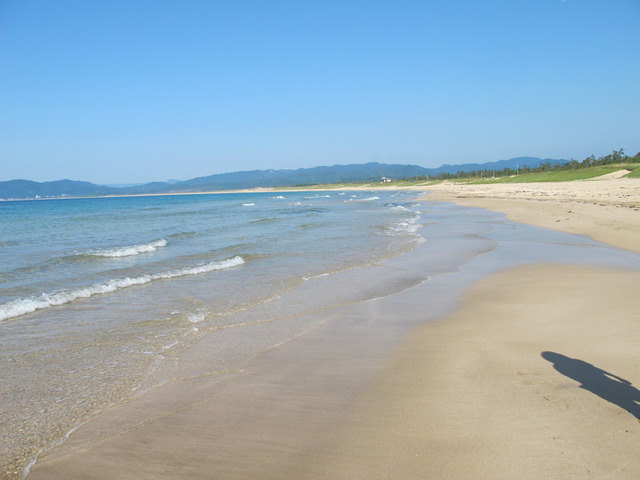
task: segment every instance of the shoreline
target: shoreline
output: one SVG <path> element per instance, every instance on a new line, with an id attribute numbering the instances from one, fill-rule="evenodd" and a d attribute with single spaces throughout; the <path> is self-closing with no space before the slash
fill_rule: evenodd
<path id="1" fill-rule="evenodd" d="M 416 478 L 451 480 L 485 478 L 497 479 L 600 478 L 636 479 L 640 474 L 640 367 L 636 350 L 640 335 L 639 302 L 627 294 L 628 286 L 640 282 L 640 272 L 557 265 L 535 265 L 510 269 L 491 276 L 470 287 L 457 311 L 434 323 L 416 327 L 395 352 L 350 425 L 347 435 L 325 452 L 327 478 L 361 479 Z"/>
<path id="2" fill-rule="evenodd" d="M 520 358 L 529 339 L 521 337 L 532 319 L 525 314 L 543 310 L 565 327 L 550 350 L 589 362 L 638 385 L 637 362 L 620 362 L 616 339 L 637 345 L 637 327 L 626 320 L 637 305 L 626 290 L 640 278 L 638 272 L 553 265 L 511 268 L 475 282 L 456 311 L 432 323 L 424 315 L 421 296 L 409 292 L 362 304 L 356 309 L 358 321 L 394 316 L 418 319 L 418 323 L 393 352 L 375 351 L 367 354 L 351 345 L 342 356 L 328 346 L 346 337 L 322 328 L 266 353 L 254 370 L 247 368 L 239 384 L 225 371 L 219 375 L 186 377 L 180 386 L 163 392 L 169 395 L 140 397 L 128 418 L 109 415 L 89 426 L 90 436 L 106 434 L 105 441 L 93 446 L 82 442 L 82 434 L 34 467 L 31 478 L 71 478 L 84 475 L 93 478 L 113 478 L 114 467 L 125 468 L 120 478 L 157 478 L 180 471 L 180 478 L 211 478 L 207 465 L 197 464 L 196 458 L 220 449 L 215 466 L 218 478 L 384 478 L 383 472 L 398 472 L 398 478 L 465 478 L 462 471 L 452 468 L 459 463 L 468 469 L 469 478 L 478 478 L 475 470 L 487 472 L 490 478 L 513 478 L 525 468 L 509 454 L 498 463 L 502 469 L 494 472 L 486 461 L 529 435 L 528 430 L 542 428 L 520 417 L 520 406 L 504 402 L 498 420 L 507 419 L 498 436 L 481 436 L 487 427 L 497 425 L 495 413 L 476 420 L 475 406 L 489 410 L 495 398 L 481 399 L 472 369 L 459 372 L 430 377 L 429 365 L 439 365 L 435 353 L 444 355 L 442 363 L 472 367 L 485 364 L 497 340 L 508 345 L 501 359 Z M 346 365 L 354 366 L 375 376 L 363 393 L 343 383 L 340 392 L 347 397 L 331 396 L 336 374 Z M 507 382 L 514 373 L 496 368 L 495 375 L 484 378 L 482 384 L 508 399 L 517 397 L 521 385 Z M 140 413 L 163 412 L 160 417 L 114 435 L 112 421 L 138 421 Z M 598 430 L 585 427 L 583 417 L 568 422 L 564 448 L 570 451 L 576 438 L 571 436 L 571 426 L 581 425 L 587 436 L 598 437 Z M 509 326 L 494 309 L 511 309 L 515 336 L 500 337 L 503 328 Z M 171 457 L 175 447 L 174 434 L 193 451 L 194 459 Z M 239 431 L 232 436 L 211 441 L 212 425 L 224 432 Z M 348 309 L 337 309 L 330 322 L 351 318 Z M 155 457 L 157 465 L 145 465 L 146 476 L 131 467 Z M 590 396 L 577 400 L 579 409 L 600 399 L 588 391 Z M 538 336 L 544 339 L 555 324 L 548 322 L 538 327 Z M 549 364 L 537 352 L 529 370 Z M 454 414 L 442 409 L 469 395 Z M 312 364 L 298 365 L 315 348 L 319 351 Z M 582 323 L 578 311 L 592 316 L 591 330 Z M 589 358 L 595 340 L 605 354 Z M 613 416 L 626 422 L 628 418 L 613 405 Z M 585 478 L 584 470 L 572 477 L 567 469 L 560 472 L 567 478 Z M 470 424 L 475 428 L 472 438 L 455 433 L 468 430 Z M 232 402 L 221 406 L 216 399 L 229 394 Z M 590 415 L 602 415 L 608 423 L 612 406 L 603 414 L 599 409 Z M 307 427 L 309 421 L 325 433 L 317 435 Z M 430 477 L 426 473 L 440 465 L 447 468 Z M 637 442 L 637 432 L 631 424 L 628 437 Z M 544 457 L 528 456 L 529 468 Z M 598 285 L 597 278 L 606 278 L 607 292 Z M 439 387 L 449 389 L 454 395 L 445 399 Z M 330 418 L 322 415 L 339 407 L 340 413 Z M 556 390 L 576 389 L 565 381 Z M 636 456 L 626 470 L 635 474 Z M 613 326 L 605 325 L 599 319 L 610 316 Z M 421 425 L 427 433 L 419 438 L 417 431 Z M 583 447 L 596 450 L 602 446 L 596 443 Z M 485 462 L 461 461 L 468 456 Z M 536 374 L 519 375 L 515 376 L 538 379 Z M 421 453 L 413 451 L 420 445 L 427 446 Z M 513 421 L 519 422 L 520 429 L 511 429 Z M 236 456 L 240 450 L 255 454 Z M 605 299 L 593 294 L 593 290 L 606 295 Z M 512 291 L 505 301 L 504 288 Z M 500 302 L 487 302 L 487 298 L 499 298 Z M 238 474 L 240 467 L 252 475 Z M 442 429 L 428 429 L 436 422 Z M 304 373 L 316 369 L 312 378 Z M 456 429 L 444 421 L 455 421 Z M 561 346 L 563 340 L 573 349 Z M 427 411 L 423 402 L 431 402 Z M 594 337 L 584 337 L 593 330 Z M 287 391 L 287 401 L 280 397 Z"/>
<path id="3" fill-rule="evenodd" d="M 384 185 L 363 187 L 313 188 L 260 187 L 251 189 L 213 191 L 114 195 L 95 197 L 68 197 L 42 198 L 36 200 L 64 200 L 102 198 L 116 198 L 244 193 L 312 192 L 331 191 L 366 191 L 389 190 L 425 192 L 420 201 L 444 201 L 501 212 L 514 221 L 571 233 L 585 235 L 615 247 L 640 252 L 640 203 L 640 179 L 620 178 L 609 175 L 590 179 L 564 182 L 474 184 L 445 181 L 434 185 L 397 187 Z M 37 199 L 12 199 L 7 201 L 29 201 Z"/>
<path id="4" fill-rule="evenodd" d="M 435 322 L 416 327 L 399 346 L 376 381 L 343 442 L 332 447 L 334 478 L 381 479 L 393 474 L 397 478 L 470 479 L 555 478 L 577 479 L 610 477 L 632 479 L 640 477 L 640 365 L 636 351 L 640 336 L 640 301 L 628 290 L 640 280 L 640 271 L 537 264 L 507 269 L 476 282 L 465 294 L 457 310 Z M 619 248 L 640 252 L 640 180 L 623 179 L 555 184 L 481 186 L 443 183 L 420 200 L 443 201 L 501 212 L 514 221 L 586 236 Z"/>
<path id="5" fill-rule="evenodd" d="M 460 205 L 483 208 L 504 213 L 514 221 L 576 234 L 586 235 L 599 241 L 619 248 L 640 252 L 640 179 L 596 179 L 590 180 L 550 183 L 506 184 L 478 185 L 446 182 L 430 187 L 430 193 L 420 199 L 426 201 L 449 201 Z"/>

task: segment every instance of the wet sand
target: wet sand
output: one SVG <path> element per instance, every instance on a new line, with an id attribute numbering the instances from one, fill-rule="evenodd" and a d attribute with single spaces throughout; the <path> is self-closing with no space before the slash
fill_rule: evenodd
<path id="1" fill-rule="evenodd" d="M 394 478 L 463 479 L 531 479 L 640 478 L 640 381 L 640 300 L 629 290 L 640 281 L 640 273 L 553 265 L 519 267 L 495 275 L 475 285 L 465 296 L 460 310 L 436 323 L 416 328 L 397 351 L 395 357 L 380 376 L 348 434 L 326 454 L 335 466 L 325 478 L 376 479 Z"/>
<path id="2" fill-rule="evenodd" d="M 317 314 L 325 316 L 323 328 L 315 328 L 293 341 L 264 353 L 259 360 L 237 370 L 209 375 L 180 375 L 179 379 L 85 425 L 61 447 L 42 456 L 28 478 L 155 479 L 250 479 L 471 478 L 637 478 L 640 474 L 640 435 L 638 385 L 640 381 L 640 302 L 633 292 L 640 279 L 640 272 L 552 264 L 524 266 L 500 272 L 476 283 L 464 296 L 459 309 L 435 322 L 428 322 L 420 286 L 386 298 Z M 361 335 L 398 336 L 388 319 L 392 316 L 400 323 L 424 319 L 390 352 L 382 344 L 353 341 Z M 637 225 L 632 221 L 616 235 L 624 238 L 632 250 Z M 596 237 L 599 231 L 583 226 L 581 233 Z M 206 362 L 206 356 L 195 356 L 192 361 Z"/>
<path id="3" fill-rule="evenodd" d="M 415 328 L 381 374 L 348 435 L 331 452 L 351 451 L 336 463 L 333 478 L 536 479 L 559 478 L 571 479 L 598 478 L 634 479 L 640 477 L 640 298 L 632 292 L 640 280 L 640 272 L 598 269 L 561 265 L 539 265 L 514 268 L 494 275 L 476 284 L 464 297 L 460 309 L 437 322 Z M 582 234 L 617 247 L 640 252 L 640 181 L 629 179 L 605 179 L 585 182 L 480 186 L 445 183 L 436 187 L 427 199 L 501 211 L 513 220 L 572 233 Z"/>

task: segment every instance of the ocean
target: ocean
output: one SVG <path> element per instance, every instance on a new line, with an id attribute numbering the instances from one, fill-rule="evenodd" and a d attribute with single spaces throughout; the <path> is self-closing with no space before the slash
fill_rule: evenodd
<path id="1" fill-rule="evenodd" d="M 340 308 L 402 292 L 429 281 L 420 322 L 435 320 L 455 308 L 459 297 L 473 282 L 502 269 L 529 263 L 553 262 L 607 267 L 640 269 L 640 255 L 601 244 L 588 238 L 511 222 L 499 213 L 438 202 L 419 202 L 420 192 L 366 191 L 267 192 L 0 202 L 0 478 L 20 478 L 43 451 L 54 447 L 96 415 L 176 378 L 190 378 L 219 372 L 238 373 L 262 353 L 301 337 L 327 322 L 340 320 Z M 413 320 L 389 316 L 378 324 L 343 330 L 358 352 L 371 351 L 381 360 L 408 331 Z M 367 381 L 361 365 L 352 372 L 354 390 Z"/>
<path id="2" fill-rule="evenodd" d="M 155 385 L 167 380 L 157 373 L 163 361 L 190 346 L 208 332 L 236 324 L 239 315 L 254 311 L 311 279 L 371 265 L 411 249 L 424 239 L 417 233 L 420 206 L 415 200 L 416 194 L 392 192 L 317 192 L 273 192 L 17 201 L 0 202 L 0 359 L 1 371 L 0 408 L 2 412 L 0 457 L 3 467 L 21 462 L 65 438 L 70 432 L 97 413 L 148 388 L 151 377 Z M 269 321 L 331 306 L 337 302 L 352 301 L 348 285 L 338 293 L 319 292 L 280 311 L 269 312 Z M 248 321 L 265 321 L 264 312 L 262 317 Z M 350 285 L 354 293 L 360 285 Z"/>

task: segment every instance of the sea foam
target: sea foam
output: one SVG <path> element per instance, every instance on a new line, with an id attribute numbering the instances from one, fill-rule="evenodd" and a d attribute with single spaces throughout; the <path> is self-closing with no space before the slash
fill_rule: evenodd
<path id="1" fill-rule="evenodd" d="M 421 224 L 417 222 L 420 217 L 417 213 L 413 218 L 398 222 L 394 224 L 388 225 L 385 230 L 385 234 L 390 235 L 416 234 L 416 233 L 421 226 Z"/>
<path id="2" fill-rule="evenodd" d="M 169 243 L 164 238 L 147 243 L 113 248 L 111 249 L 97 250 L 88 252 L 88 255 L 104 257 L 122 257 L 135 255 L 143 253 L 155 252 L 160 247 L 165 247 Z"/>
<path id="3" fill-rule="evenodd" d="M 199 323 L 203 321 L 204 321 L 208 314 L 208 311 L 205 309 L 198 309 L 197 311 L 191 312 L 187 314 L 187 319 L 188 319 L 190 323 Z"/>
<path id="4" fill-rule="evenodd" d="M 402 205 L 387 204 L 388 207 L 393 210 L 405 212 L 408 211 L 410 211 L 410 209 Z"/>
<path id="5" fill-rule="evenodd" d="M 371 201 L 378 200 L 381 198 L 377 196 L 371 196 L 373 197 L 361 198 L 353 198 L 346 201 L 349 202 L 367 202 Z"/>
<path id="6" fill-rule="evenodd" d="M 109 293 L 136 285 L 142 285 L 156 280 L 173 278 L 210 272 L 234 267 L 246 263 L 242 257 L 238 256 L 221 261 L 154 274 L 148 274 L 135 277 L 128 277 L 117 279 L 69 291 L 48 294 L 44 293 L 38 297 L 32 297 L 14 300 L 0 305 L 0 320 L 5 320 L 46 308 L 70 303 L 80 298 L 87 298 L 101 294 Z"/>

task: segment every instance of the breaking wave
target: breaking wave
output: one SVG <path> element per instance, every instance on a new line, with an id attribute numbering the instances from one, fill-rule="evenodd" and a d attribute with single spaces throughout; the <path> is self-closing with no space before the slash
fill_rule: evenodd
<path id="1" fill-rule="evenodd" d="M 346 201 L 349 202 L 367 202 L 371 201 L 378 200 L 381 198 L 377 196 L 371 196 L 373 197 L 361 198 L 353 198 Z"/>
<path id="2" fill-rule="evenodd" d="M 38 310 L 70 303 L 80 298 L 87 298 L 101 294 L 109 293 L 136 285 L 142 285 L 156 280 L 167 279 L 210 272 L 235 267 L 246 263 L 240 255 L 221 261 L 154 274 L 148 274 L 135 277 L 128 277 L 117 279 L 69 291 L 48 294 L 44 293 L 37 297 L 32 297 L 14 300 L 0 305 L 0 320 L 4 320 L 33 312 Z"/>
<path id="3" fill-rule="evenodd" d="M 421 226 L 421 224 L 417 222 L 420 217 L 417 213 L 414 217 L 409 219 L 392 224 L 385 227 L 384 232 L 387 235 L 394 235 L 415 234 Z"/>
<path id="4" fill-rule="evenodd" d="M 139 244 L 114 248 L 111 249 L 97 250 L 86 253 L 91 256 L 108 257 L 122 257 L 135 255 L 143 253 L 155 252 L 158 248 L 167 246 L 168 242 L 164 239 L 160 239 L 155 241 L 143 244 Z"/>

